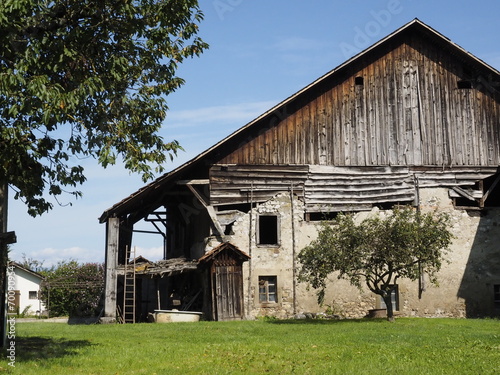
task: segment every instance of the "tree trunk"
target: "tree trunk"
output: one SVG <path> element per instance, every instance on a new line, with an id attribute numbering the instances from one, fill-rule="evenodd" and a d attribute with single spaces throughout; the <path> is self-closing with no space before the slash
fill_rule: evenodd
<path id="1" fill-rule="evenodd" d="M 6 285 L 7 264 L 8 258 L 8 246 L 7 241 L 4 241 L 2 236 L 0 236 L 0 293 L 2 293 L 2 298 L 0 298 L 0 317 L 1 321 L 0 326 L 0 344 L 2 347 L 6 347 L 6 299 L 5 297 L 7 292 Z M 7 231 L 7 222 L 8 200 L 8 184 L 4 183 L 0 183 L 0 234 L 5 234 Z"/>
<path id="2" fill-rule="evenodd" d="M 392 304 L 391 293 L 385 293 L 382 297 L 386 306 L 387 316 L 387 320 L 392 322 L 393 320 L 394 322 L 393 306 Z"/>

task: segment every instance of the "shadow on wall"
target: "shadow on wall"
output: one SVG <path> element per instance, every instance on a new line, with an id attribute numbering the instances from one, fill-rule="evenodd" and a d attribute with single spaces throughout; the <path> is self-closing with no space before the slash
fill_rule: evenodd
<path id="1" fill-rule="evenodd" d="M 465 299 L 466 309 L 466 317 L 469 318 L 500 316 L 500 278 L 500 208 L 490 208 L 481 212 L 477 211 L 468 213 L 471 215 L 481 215 L 478 227 L 465 268 L 463 277 L 458 292 L 458 297 Z"/>

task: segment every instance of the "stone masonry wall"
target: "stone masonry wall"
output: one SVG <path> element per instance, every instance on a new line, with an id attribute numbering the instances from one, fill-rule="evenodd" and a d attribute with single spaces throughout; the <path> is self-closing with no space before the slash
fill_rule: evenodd
<path id="1" fill-rule="evenodd" d="M 292 207 L 290 194 L 284 193 L 256 207 L 250 212 L 244 214 L 233 225 L 234 234 L 226 238 L 251 256 L 251 260 L 244 265 L 244 298 L 247 318 L 269 315 L 281 318 L 291 317 L 297 314 L 329 312 L 347 318 L 365 317 L 370 309 L 380 308 L 379 297 L 366 289 L 360 291 L 344 280 L 339 280 L 333 275 L 326 294 L 324 306 L 318 306 L 314 290 L 309 290 L 305 284 L 294 282 L 294 278 L 300 265 L 294 258 L 311 241 L 316 238 L 319 222 L 305 222 L 304 217 L 304 206 L 300 199 L 294 195 Z M 454 208 L 446 189 L 420 189 L 421 210 L 443 210 L 451 215 L 452 229 L 455 238 L 441 270 L 438 275 L 439 287 L 433 286 L 426 279 L 425 290 L 419 300 L 418 283 L 407 280 L 398 280 L 399 294 L 399 310 L 395 313 L 402 316 L 458 317 L 490 315 L 493 310 L 493 285 L 500 284 L 500 209 L 489 209 L 482 213 L 478 211 L 468 212 Z M 279 216 L 280 237 L 278 246 L 259 246 L 256 241 L 258 217 L 264 214 L 274 214 Z M 258 288 L 259 276 L 276 276 L 278 285 L 278 303 L 266 304 L 259 303 Z M 370 212 L 356 213 L 356 220 L 360 221 L 369 215 L 390 213 L 374 209 Z"/>

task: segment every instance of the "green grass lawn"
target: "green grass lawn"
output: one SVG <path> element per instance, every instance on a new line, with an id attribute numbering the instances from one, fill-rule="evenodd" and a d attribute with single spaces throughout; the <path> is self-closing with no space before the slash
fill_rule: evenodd
<path id="1" fill-rule="evenodd" d="M 500 320 L 430 319 L 399 319 L 394 324 L 383 320 L 304 321 L 257 321 L 114 325 L 69 325 L 58 323 L 16 323 L 16 368 L 11 368 L 3 358 L 0 364 L 0 372 L 28 375 L 33 374 L 69 375 L 78 374 L 289 374 L 470 374 L 500 374 Z"/>

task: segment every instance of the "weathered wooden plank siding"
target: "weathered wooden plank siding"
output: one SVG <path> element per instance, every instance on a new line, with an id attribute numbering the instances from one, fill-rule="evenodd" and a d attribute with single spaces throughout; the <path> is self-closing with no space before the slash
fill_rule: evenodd
<path id="1" fill-rule="evenodd" d="M 347 166 L 392 165 L 465 166 L 488 166 L 500 164 L 499 146 L 500 102 L 486 89 L 461 89 L 456 85 L 459 80 L 470 78 L 461 61 L 429 43 L 414 36 L 410 41 L 393 47 L 383 56 L 352 71 L 345 79 L 317 96 L 271 127 L 263 125 L 261 134 L 218 162 L 222 164 L 305 164 Z M 355 77 L 363 77 L 363 85 L 355 85 Z"/>
<path id="2" fill-rule="evenodd" d="M 303 195 L 303 190 L 304 182 L 308 174 L 308 166 L 294 165 L 290 166 L 274 165 L 215 165 L 210 170 L 210 204 L 214 206 L 232 204 L 241 204 L 261 202 L 267 201 L 279 193 L 289 191 L 293 184 L 294 193 L 298 195 Z"/>
<path id="3" fill-rule="evenodd" d="M 364 168 L 321 166 L 310 165 L 308 177 L 305 183 L 304 192 L 306 211 L 313 212 L 353 211 L 369 209 L 375 204 L 390 202 L 400 203 L 413 201 L 415 197 L 414 177 L 406 167 L 376 167 Z"/>
<path id="4" fill-rule="evenodd" d="M 419 187 L 435 187 L 474 186 L 477 182 L 497 173 L 497 167 L 418 167 L 396 166 L 343 166 L 339 167 L 323 165 L 214 165 L 210 172 L 210 204 L 216 206 L 264 202 L 281 193 L 290 191 L 292 186 L 295 194 L 303 198 L 306 212 L 324 212 L 370 210 L 374 205 L 386 203 L 406 203 L 414 201 L 416 194 L 416 179 Z"/>

